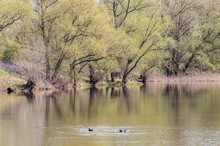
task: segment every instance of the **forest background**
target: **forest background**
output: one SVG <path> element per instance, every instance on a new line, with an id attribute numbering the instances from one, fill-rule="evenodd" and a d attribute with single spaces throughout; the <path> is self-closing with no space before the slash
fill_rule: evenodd
<path id="1" fill-rule="evenodd" d="M 59 88 L 63 88 L 67 85 L 71 87 L 81 86 L 85 84 L 92 86 L 99 84 L 118 85 L 126 86 L 130 83 L 137 83 L 146 84 L 152 74 L 157 74 L 168 77 L 185 77 L 200 73 L 213 73 L 218 74 L 220 67 L 220 0 L 101 0 L 97 1 L 93 0 L 0 0 L 0 79 L 2 88 L 27 81 L 36 85 L 42 85 L 42 88 L 54 87 Z"/>

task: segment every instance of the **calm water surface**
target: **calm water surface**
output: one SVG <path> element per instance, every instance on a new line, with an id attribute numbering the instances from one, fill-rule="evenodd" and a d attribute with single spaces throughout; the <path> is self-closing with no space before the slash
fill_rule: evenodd
<path id="1" fill-rule="evenodd" d="M 207 83 L 193 84 L 171 84 L 169 85 L 152 83 L 145 87 L 112 88 L 102 89 L 91 89 L 63 92 L 57 92 L 52 94 L 46 93 L 40 93 L 33 95 L 10 95 L 0 94 L 0 145 L 3 146 L 94 146 L 145 146 L 151 145 L 158 146 L 163 145 L 172 146 L 181 145 L 186 146 L 197 145 L 199 146 L 220 145 L 220 85 Z M 118 129 L 126 129 L 126 133 L 120 133 Z M 94 132 L 89 132 L 87 128 L 92 128 Z"/>

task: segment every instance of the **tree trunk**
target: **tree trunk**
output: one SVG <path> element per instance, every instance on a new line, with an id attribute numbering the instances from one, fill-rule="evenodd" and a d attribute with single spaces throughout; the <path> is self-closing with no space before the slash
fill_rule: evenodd
<path id="1" fill-rule="evenodd" d="M 71 84 L 74 89 L 75 89 L 77 85 L 76 74 L 75 66 L 71 68 L 69 73 L 70 81 Z"/>
<path id="2" fill-rule="evenodd" d="M 179 63 L 176 63 L 175 66 L 175 71 L 174 69 L 175 76 L 178 76 L 179 74 Z"/>
<path id="3" fill-rule="evenodd" d="M 122 86 L 126 86 L 128 74 L 129 74 L 128 71 L 129 73 L 128 69 L 129 71 L 129 65 L 131 64 L 132 60 L 128 60 L 127 63 L 126 67 L 125 68 L 124 72 L 122 76 Z"/>
<path id="4" fill-rule="evenodd" d="M 50 63 L 49 54 L 49 50 L 47 46 L 46 45 L 45 55 L 46 69 L 46 78 L 47 80 L 50 79 L 50 68 L 51 70 Z"/>
<path id="5" fill-rule="evenodd" d="M 142 75 L 140 75 L 140 82 L 144 84 L 142 85 L 146 85 L 147 80 L 147 76 L 144 74 Z"/>
<path id="6" fill-rule="evenodd" d="M 27 91 L 32 92 L 33 88 L 35 87 L 35 83 L 30 79 L 29 79 L 26 84 L 22 86 L 23 89 L 21 90 L 29 90 Z"/>
<path id="7" fill-rule="evenodd" d="M 45 58 L 45 62 L 46 68 L 45 67 L 46 71 L 46 80 L 50 79 L 50 68 L 51 70 L 50 62 L 49 47 L 49 38 L 46 34 L 46 30 L 44 29 L 46 29 L 45 24 L 45 15 L 43 2 L 42 0 L 40 5 L 42 14 L 40 17 L 41 17 L 41 21 L 40 28 L 42 32 L 42 35 L 45 48 L 45 55 L 44 53 Z"/>
<path id="8" fill-rule="evenodd" d="M 90 71 L 89 79 L 89 83 L 90 83 L 92 87 L 96 87 L 95 86 L 98 81 L 96 79 L 95 75 L 95 71 L 93 67 L 91 66 L 93 65 L 89 65 L 89 70 L 90 68 L 89 72 Z"/>
<path id="9" fill-rule="evenodd" d="M 74 80 L 73 83 L 74 81 L 73 85 L 75 89 L 77 85 L 76 75 L 76 71 L 74 66 L 73 72 L 73 76 Z"/>
<path id="10" fill-rule="evenodd" d="M 58 74 L 63 61 L 65 57 L 65 54 L 62 54 L 56 64 L 53 75 L 52 74 L 51 80 L 57 79 L 56 78 Z"/>
<path id="11" fill-rule="evenodd" d="M 172 53 L 172 59 L 171 63 L 170 67 L 171 65 L 170 71 L 171 75 L 170 76 L 174 75 L 177 76 L 179 75 L 179 68 L 180 54 L 178 51 L 177 52 L 175 48 Z"/>
<path id="12" fill-rule="evenodd" d="M 115 82 L 115 73 L 111 73 L 111 82 Z"/>
<path id="13" fill-rule="evenodd" d="M 169 68 L 167 67 L 165 67 L 165 72 L 167 77 L 171 76 L 171 72 Z"/>
<path id="14" fill-rule="evenodd" d="M 127 80 L 127 75 L 125 73 L 122 78 L 122 86 L 126 86 Z"/>
<path id="15" fill-rule="evenodd" d="M 195 53 L 193 53 L 186 64 L 183 70 L 184 75 L 188 69 L 193 61 L 194 57 L 195 57 Z"/>

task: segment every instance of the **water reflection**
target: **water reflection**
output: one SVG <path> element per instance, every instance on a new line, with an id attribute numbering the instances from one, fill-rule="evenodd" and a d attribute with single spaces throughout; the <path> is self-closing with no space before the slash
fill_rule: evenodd
<path id="1" fill-rule="evenodd" d="M 11 145 L 15 144 L 27 146 L 32 145 L 41 145 L 53 146 L 66 145 L 139 145 L 208 145 L 213 144 L 220 145 L 220 97 L 220 86 L 216 85 L 194 84 L 152 84 L 140 87 L 109 88 L 101 89 L 96 88 L 81 90 L 76 90 L 63 92 L 45 93 L 16 95 L 4 95 L 0 96 L 0 140 L 3 145 Z M 126 133 L 121 134 L 117 131 L 120 129 L 126 129 Z M 87 131 L 90 127 L 95 130 L 92 132 Z M 27 140 L 23 140 L 25 136 Z"/>
<path id="2" fill-rule="evenodd" d="M 23 92 L 19 95 L 24 96 L 26 97 L 28 102 L 30 103 L 34 101 L 35 97 L 35 94 L 32 92 Z"/>

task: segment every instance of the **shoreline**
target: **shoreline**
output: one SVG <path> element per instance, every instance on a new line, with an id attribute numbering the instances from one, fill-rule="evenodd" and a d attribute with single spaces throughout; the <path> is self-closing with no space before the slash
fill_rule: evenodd
<path id="1" fill-rule="evenodd" d="M 189 83 L 220 83 L 220 73 L 196 73 L 198 74 L 187 75 L 183 75 L 175 77 L 167 77 L 166 75 L 160 74 L 155 74 L 149 75 L 149 76 L 146 83 L 148 84 L 153 83 L 173 84 L 180 83 L 180 84 Z M 4 75 L 0 75 L 0 93 L 5 92 L 6 92 L 8 87 L 13 88 L 18 88 L 20 84 L 25 84 L 26 82 L 25 80 L 21 79 L 18 77 L 13 75 L 6 72 L 4 72 Z M 104 81 L 99 82 L 96 87 L 98 88 L 111 87 L 121 87 L 120 85 L 120 81 L 118 81 L 114 83 L 108 83 Z M 51 90 L 64 90 L 62 89 L 51 88 L 51 85 L 45 86 L 45 90 L 40 88 L 40 85 L 37 85 L 34 90 L 35 91 L 48 91 L 46 90 L 48 87 L 49 91 Z M 127 87 L 132 86 L 142 86 L 143 84 L 139 82 L 133 80 L 129 80 Z M 79 86 L 75 88 L 78 89 L 91 88 L 91 86 L 87 86 L 89 85 L 81 81 L 80 86 Z M 70 88 L 67 88 L 67 90 L 70 90 Z"/>
<path id="2" fill-rule="evenodd" d="M 170 83 L 174 82 L 173 83 L 183 82 L 181 83 L 185 82 L 189 82 L 187 83 L 192 82 L 220 82 L 220 73 L 196 73 L 198 74 L 186 75 L 181 75 L 176 77 L 172 76 L 173 77 L 168 77 L 164 75 L 160 74 L 152 75 L 150 75 L 148 80 L 146 81 L 149 82 L 160 82 L 158 83 L 163 82 Z"/>

